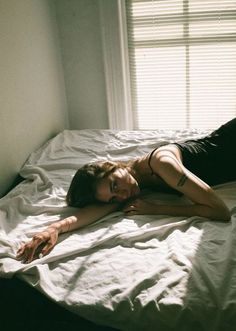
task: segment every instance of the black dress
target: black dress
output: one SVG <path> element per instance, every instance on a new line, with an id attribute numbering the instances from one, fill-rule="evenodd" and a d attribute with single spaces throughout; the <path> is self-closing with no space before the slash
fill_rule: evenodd
<path id="1" fill-rule="evenodd" d="M 182 154 L 183 163 L 186 168 L 210 185 L 215 185 L 236 180 L 236 117 L 207 136 L 196 140 L 188 140 L 182 143 L 174 143 L 180 150 Z"/>

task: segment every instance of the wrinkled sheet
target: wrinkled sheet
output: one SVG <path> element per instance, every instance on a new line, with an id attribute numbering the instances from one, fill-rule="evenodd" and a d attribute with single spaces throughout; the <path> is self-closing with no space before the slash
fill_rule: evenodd
<path id="1" fill-rule="evenodd" d="M 74 232 L 61 235 L 58 243 L 50 254 L 27 265 L 16 260 L 15 255 L 20 243 L 28 241 L 35 234 L 54 222 L 74 213 L 76 209 L 66 206 L 65 197 L 70 182 L 76 170 L 85 163 L 98 160 L 124 160 L 141 155 L 164 143 L 184 140 L 205 135 L 207 131 L 127 131 L 93 130 L 70 131 L 65 130 L 29 156 L 19 175 L 26 179 L 0 201 L 0 277 L 10 277 L 16 275 L 67 309 L 98 324 L 114 327 L 123 330 L 162 330 L 234 330 L 236 317 L 236 182 L 227 183 L 214 188 L 230 208 L 232 214 L 231 221 L 227 223 L 212 221 L 199 217 L 173 217 L 160 215 L 150 216 L 140 215 L 127 217 L 121 212 L 115 212 L 87 227 Z M 174 195 L 147 191 L 145 197 L 163 203 L 185 203 L 188 199 Z"/>

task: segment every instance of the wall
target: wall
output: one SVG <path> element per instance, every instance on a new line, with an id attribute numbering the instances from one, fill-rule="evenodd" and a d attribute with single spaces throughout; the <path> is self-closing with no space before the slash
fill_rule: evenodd
<path id="1" fill-rule="evenodd" d="M 97 128 L 108 128 L 107 104 L 103 60 L 100 22 L 99 15 L 99 0 L 55 0 L 55 5 L 58 25 L 60 34 L 66 89 L 70 122 L 70 129 Z"/>
<path id="2" fill-rule="evenodd" d="M 62 68 L 60 54 L 60 47 L 57 34 L 57 28 L 52 1 L 42 0 L 0 0 L 0 61 L 1 65 L 0 76 L 0 148 L 1 161 L 0 166 L 0 196 L 4 193 L 13 181 L 20 168 L 30 153 L 55 134 L 67 127 L 66 101 Z"/>

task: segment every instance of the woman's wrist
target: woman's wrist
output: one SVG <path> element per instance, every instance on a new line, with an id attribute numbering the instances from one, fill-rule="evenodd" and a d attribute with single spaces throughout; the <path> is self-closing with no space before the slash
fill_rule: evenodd
<path id="1" fill-rule="evenodd" d="M 66 218 L 51 225 L 50 224 L 50 228 L 56 229 L 58 232 L 58 234 L 65 233 L 70 231 L 73 230 L 72 224 L 78 221 L 77 220 L 75 217 L 71 216 L 71 217 Z"/>
<path id="2" fill-rule="evenodd" d="M 49 226 L 49 228 L 56 229 L 58 232 L 58 234 L 64 233 L 69 231 L 69 224 L 68 219 L 64 219 L 64 220 L 57 222 Z"/>

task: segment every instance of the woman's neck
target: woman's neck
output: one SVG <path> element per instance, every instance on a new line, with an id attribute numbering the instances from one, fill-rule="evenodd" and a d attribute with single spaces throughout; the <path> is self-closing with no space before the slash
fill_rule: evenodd
<path id="1" fill-rule="evenodd" d="M 131 161 L 130 160 L 129 166 L 129 170 L 131 174 L 136 180 L 140 186 L 145 186 L 146 180 L 151 174 L 150 168 L 148 165 L 148 160 L 147 156 L 144 156 Z"/>

